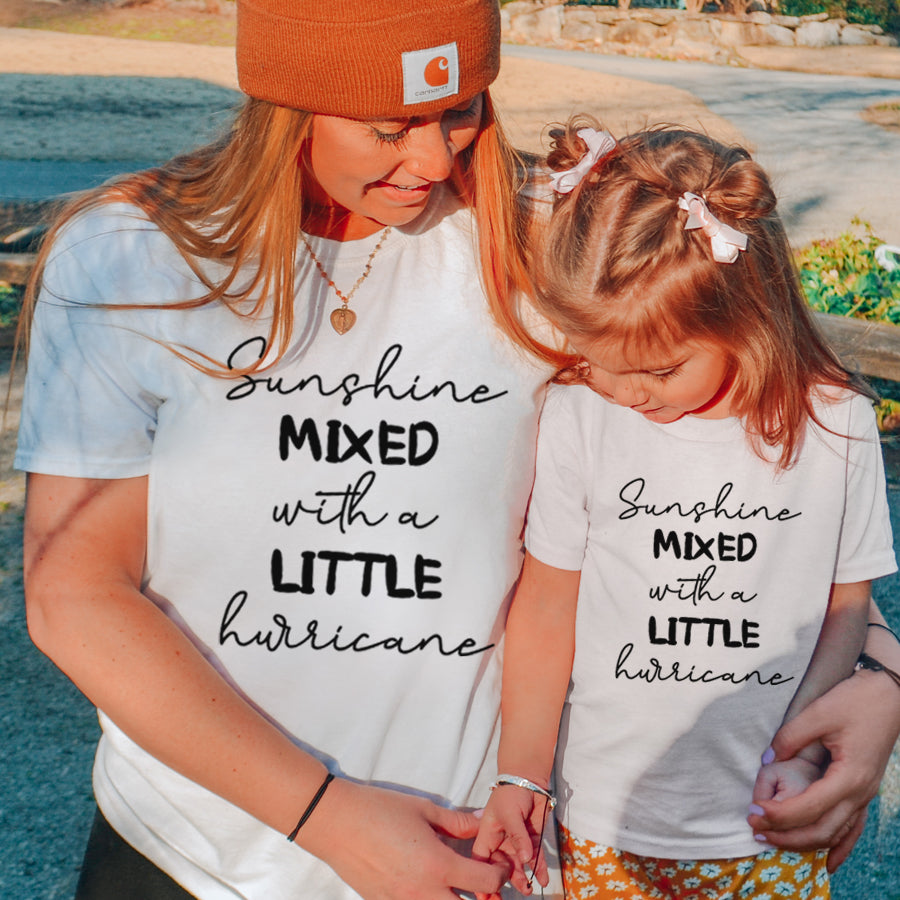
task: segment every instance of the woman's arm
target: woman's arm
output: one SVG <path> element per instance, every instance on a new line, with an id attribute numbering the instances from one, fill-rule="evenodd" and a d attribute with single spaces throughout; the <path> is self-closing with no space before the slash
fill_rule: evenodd
<path id="1" fill-rule="evenodd" d="M 511 606 L 506 626 L 502 688 L 502 729 L 498 755 L 498 772 L 526 779 L 545 789 L 549 789 L 560 718 L 571 676 L 575 642 L 575 622 L 580 572 L 550 567 L 526 553 L 522 575 Z M 524 788 L 512 785 L 496 787 L 487 805 L 473 853 L 488 860 L 507 840 L 518 865 L 511 881 L 523 894 L 531 891 L 521 867 L 530 864 L 541 884 L 548 884 L 545 859 L 534 860 L 545 815 L 544 798 Z"/>
<path id="2" fill-rule="evenodd" d="M 783 722 L 790 721 L 813 701 L 852 674 L 865 642 L 871 593 L 871 582 L 833 584 L 826 613 L 816 645 L 803 679 L 785 713 Z M 827 751 L 818 740 L 799 751 L 794 758 L 764 764 L 758 773 L 753 793 L 753 802 L 757 810 L 760 803 L 769 800 L 781 801 L 799 795 L 821 776 L 821 771 L 827 760 Z"/>
<path id="3" fill-rule="evenodd" d="M 140 590 L 146 542 L 147 478 L 104 480 L 29 475 L 25 527 L 25 587 L 29 631 L 35 643 L 70 677 L 79 689 L 137 743 L 163 763 L 233 803 L 282 834 L 290 833 L 325 777 L 325 766 L 296 746 L 234 691 L 179 629 Z M 493 891 L 506 879 L 505 868 L 465 858 L 449 849 L 438 834 L 473 838 L 478 824 L 472 815 L 445 810 L 427 801 L 338 779 L 331 785 L 295 842 L 326 862 L 365 898 L 456 898 L 451 888 Z"/>
<path id="4" fill-rule="evenodd" d="M 900 731 L 900 688 L 883 672 L 860 670 L 831 689 L 780 729 L 772 744 L 777 759 L 788 759 L 812 742 L 821 741 L 831 754 L 831 761 L 823 777 L 800 796 L 781 802 L 763 804 L 764 816 L 750 815 L 749 821 L 753 830 L 771 844 L 790 849 L 830 846 L 829 869 L 835 870 L 851 851 L 863 828 L 867 804 L 874 797 Z M 864 651 L 895 671 L 900 671 L 900 645 L 889 631 L 869 626 Z M 887 624 L 873 601 L 870 605 L 869 622 Z"/>

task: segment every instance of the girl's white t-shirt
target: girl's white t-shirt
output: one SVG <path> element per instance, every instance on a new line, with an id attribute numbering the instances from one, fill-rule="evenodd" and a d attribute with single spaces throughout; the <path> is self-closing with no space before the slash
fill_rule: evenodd
<path id="1" fill-rule="evenodd" d="M 36 314 L 16 464 L 27 471 L 85 478 L 149 477 L 148 542 L 144 589 L 246 698 L 339 776 L 404 789 L 452 806 L 483 806 L 496 768 L 501 642 L 507 602 L 520 567 L 523 517 L 532 482 L 537 418 L 549 372 L 514 347 L 492 323 L 482 291 L 470 212 L 443 196 L 412 226 L 392 230 L 351 301 L 358 323 L 344 336 L 333 331 L 327 316 L 341 304 L 301 247 L 298 253 L 295 336 L 283 361 L 252 376 L 221 379 L 204 374 L 172 351 L 226 361 L 234 369 L 266 355 L 267 322 L 239 316 L 217 304 L 192 310 L 108 309 L 97 304 L 147 306 L 198 297 L 204 289 L 165 236 L 131 207 L 115 204 L 81 216 L 66 229 L 50 257 Z M 102 734 L 93 780 L 100 808 L 120 835 L 200 898 L 309 896 L 320 900 L 355 897 L 328 867 L 261 823 L 163 765 L 137 746 L 101 711 Z M 312 238 L 315 253 L 344 293 L 357 280 L 381 234 L 347 244 Z"/>
<path id="2" fill-rule="evenodd" d="M 602 845 L 660 858 L 703 859 L 750 856 L 762 852 L 746 821 L 758 765 L 806 669 L 822 623 L 832 584 L 871 580 L 896 571 L 880 446 L 870 401 L 849 392 L 815 405 L 825 429 L 810 425 L 797 464 L 783 472 L 754 453 L 739 419 L 685 418 L 669 425 L 656 425 L 632 410 L 609 403 L 585 386 L 551 387 L 541 418 L 536 481 L 529 511 L 526 546 L 539 561 L 563 569 L 581 571 L 572 680 L 562 721 L 557 758 L 558 815 L 571 832 Z"/>

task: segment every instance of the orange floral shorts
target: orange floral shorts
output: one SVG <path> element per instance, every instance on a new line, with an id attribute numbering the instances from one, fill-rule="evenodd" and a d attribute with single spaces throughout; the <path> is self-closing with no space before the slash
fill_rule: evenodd
<path id="1" fill-rule="evenodd" d="M 674 860 L 642 856 L 602 846 L 576 837 L 560 825 L 559 829 L 561 869 L 567 900 L 707 900 L 830 900 L 830 890 L 826 863 L 827 851 L 801 852 L 768 849 L 755 856 L 731 859 L 699 860 Z"/>

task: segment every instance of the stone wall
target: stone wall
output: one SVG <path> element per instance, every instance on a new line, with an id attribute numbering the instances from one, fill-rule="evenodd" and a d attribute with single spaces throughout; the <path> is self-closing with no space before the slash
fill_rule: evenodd
<path id="1" fill-rule="evenodd" d="M 780 46 L 823 47 L 843 45 L 868 45 L 897 46 L 897 39 L 884 33 L 880 26 L 848 24 L 845 20 L 827 18 L 827 14 L 798 17 L 783 16 L 758 11 L 739 17 L 720 14 L 690 14 L 683 10 L 664 8 L 640 8 L 624 10 L 608 6 L 569 6 L 544 0 L 514 0 L 501 8 L 503 39 L 510 42 L 635 55 L 653 55 L 723 61 L 737 57 L 740 46 Z"/>

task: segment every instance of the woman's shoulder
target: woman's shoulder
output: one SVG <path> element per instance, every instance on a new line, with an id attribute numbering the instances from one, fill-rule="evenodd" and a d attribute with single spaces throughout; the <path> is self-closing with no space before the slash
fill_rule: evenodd
<path id="1" fill-rule="evenodd" d="M 142 302 L 145 293 L 152 302 L 164 301 L 171 293 L 168 289 L 161 293 L 165 286 L 183 288 L 185 280 L 192 280 L 190 268 L 175 246 L 139 207 L 123 202 L 109 202 L 79 210 L 61 226 L 54 238 L 43 274 L 43 286 L 52 294 L 77 300 L 96 300 L 110 302 Z M 85 297 L 78 296 L 78 285 L 83 285 L 87 292 Z"/>
<path id="2" fill-rule="evenodd" d="M 61 227 L 56 235 L 53 251 L 58 253 L 71 251 L 80 246 L 97 242 L 108 244 L 121 240 L 133 240 L 136 234 L 147 234 L 158 233 L 158 230 L 143 210 L 133 204 L 118 202 L 106 202 L 80 209 L 69 217 Z"/>

